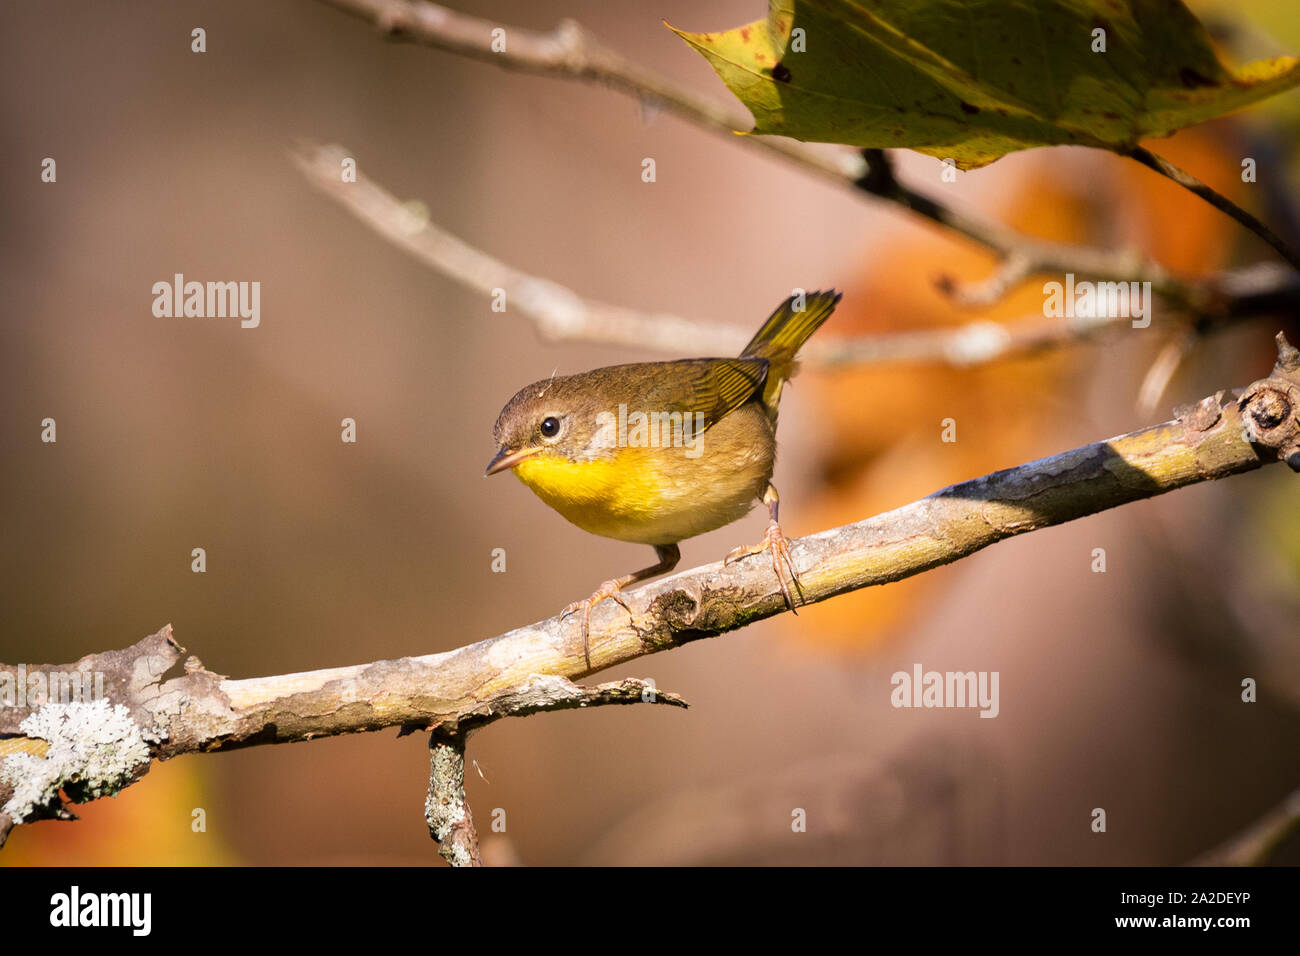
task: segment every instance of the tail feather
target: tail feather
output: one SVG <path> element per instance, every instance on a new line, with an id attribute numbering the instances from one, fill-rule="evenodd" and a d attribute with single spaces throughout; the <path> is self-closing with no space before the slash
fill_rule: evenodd
<path id="1" fill-rule="evenodd" d="M 792 296 L 782 303 L 765 322 L 742 352 L 741 357 L 760 357 L 768 360 L 769 366 L 763 400 L 774 418 L 782 386 L 796 371 L 795 357 L 798 351 L 807 340 L 831 315 L 841 298 L 841 293 L 830 290 Z M 796 311 L 796 306 L 801 304 L 803 309 Z"/>

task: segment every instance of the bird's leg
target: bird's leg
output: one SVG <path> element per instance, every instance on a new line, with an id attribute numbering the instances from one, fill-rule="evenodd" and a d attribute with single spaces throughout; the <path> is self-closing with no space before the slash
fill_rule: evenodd
<path id="1" fill-rule="evenodd" d="M 779 497 L 775 487 L 769 483 L 761 500 L 769 507 L 770 521 L 762 541 L 756 545 L 738 548 L 729 553 L 724 560 L 724 564 L 749 555 L 760 554 L 766 551 L 770 553 L 772 566 L 787 606 L 793 613 L 797 613 L 796 606 L 786 582 L 782 564 L 789 569 L 789 575 L 802 602 L 803 596 L 787 541 L 778 523 Z"/>
<path id="2" fill-rule="evenodd" d="M 637 582 L 669 572 L 679 563 L 681 555 L 677 544 L 653 546 L 660 560 L 657 564 L 615 579 L 607 580 L 587 599 L 569 604 L 561 614 L 561 619 L 578 610 L 583 609 L 582 634 L 584 657 L 587 668 L 591 668 L 588 639 L 590 618 L 593 607 L 606 598 L 612 598 L 632 616 L 633 612 L 621 595 L 622 589 Z"/>

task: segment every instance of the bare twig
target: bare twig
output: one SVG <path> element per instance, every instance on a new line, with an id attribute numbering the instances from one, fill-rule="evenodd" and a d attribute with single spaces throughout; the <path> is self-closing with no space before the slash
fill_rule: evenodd
<path id="1" fill-rule="evenodd" d="M 1141 146 L 1137 146 L 1127 150 L 1124 154 L 1166 177 L 1204 200 L 1232 218 L 1262 239 L 1295 269 L 1300 270 L 1300 256 L 1293 250 L 1263 222 L 1194 176 Z"/>
<path id="2" fill-rule="evenodd" d="M 1147 419 L 1154 413 L 1175 373 L 1194 347 L 1198 338 L 1197 330 L 1187 327 L 1175 334 L 1162 348 L 1149 368 L 1139 389 L 1136 405 L 1139 415 Z"/>
<path id="3" fill-rule="evenodd" d="M 549 676 L 530 681 L 517 690 L 500 696 L 489 712 L 457 721 L 454 729 L 436 728 L 430 736 L 430 782 L 425 814 L 431 837 L 440 844 L 439 853 L 453 866 L 482 866 L 477 836 L 464 791 L 464 765 L 466 745 L 470 734 L 485 723 L 506 716 L 523 716 L 544 711 L 591 707 L 614 704 L 655 703 L 686 708 L 688 703 L 679 695 L 660 690 L 650 681 L 630 679 L 588 687 L 575 684 L 563 677 Z"/>
<path id="4" fill-rule="evenodd" d="M 477 835 L 464 790 L 464 768 L 466 735 L 462 733 L 448 734 L 434 732 L 430 739 L 430 784 L 425 809 L 425 815 L 431 837 L 439 843 L 439 853 L 453 867 L 482 866 Z"/>
<path id="5" fill-rule="evenodd" d="M 477 18 L 422 0 L 326 0 L 329 4 L 374 23 L 389 38 L 413 42 L 495 64 L 502 68 L 596 83 L 663 107 L 707 130 L 724 135 L 730 143 L 780 158 L 822 179 L 890 202 L 970 239 L 1005 260 L 1015 259 L 1014 269 L 1023 274 L 1056 273 L 1151 282 L 1153 291 L 1184 310 L 1196 311 L 1200 305 L 1198 291 L 1147 258 L 1132 252 L 1100 249 L 1034 239 L 1003 225 L 967 216 L 898 182 L 882 150 L 865 150 L 865 156 L 812 150 L 788 139 L 772 136 L 734 136 L 734 132 L 752 125 L 742 113 L 698 95 L 610 50 L 574 21 L 565 19 L 551 32 L 541 32 Z M 493 33 L 497 29 L 505 29 L 505 49 L 493 50 Z"/>
<path id="6" fill-rule="evenodd" d="M 553 31 L 543 32 L 479 18 L 422 0 L 325 0 L 333 6 L 372 22 L 389 39 L 413 42 L 493 64 L 506 69 L 591 82 L 658 105 L 706 129 L 735 140 L 750 139 L 749 147 L 781 158 L 821 178 L 851 186 L 866 172 L 862 159 L 852 151 L 833 155 L 811 150 L 793 141 L 771 137 L 735 137 L 734 132 L 748 124 L 743 113 L 694 93 L 629 60 L 604 45 L 577 22 L 564 18 Z M 503 30 L 504 49 L 493 50 L 493 30 Z"/>
<path id="7" fill-rule="evenodd" d="M 960 283 L 948 276 L 943 276 L 939 286 L 959 304 L 965 306 L 984 306 L 998 302 L 1017 286 L 1035 273 L 1038 265 L 1032 258 L 1016 250 L 1005 258 L 998 269 L 986 281 L 975 283 Z"/>
<path id="8" fill-rule="evenodd" d="M 383 237 L 439 272 L 489 299 L 503 289 L 507 308 L 527 315 L 545 338 L 558 341 L 585 341 L 700 354 L 734 354 L 748 338 L 747 330 L 660 313 L 648 313 L 587 299 L 563 285 L 513 268 L 429 221 L 420 206 L 400 201 L 358 170 L 355 182 L 342 180 L 342 161 L 353 155 L 340 147 L 300 143 L 290 152 L 294 161 L 312 183 Z M 963 367 L 1080 342 L 1129 325 L 1126 316 L 1069 319 L 1033 317 L 1010 326 L 983 320 L 943 329 L 879 334 L 846 339 L 812 339 L 801 353 L 801 359 L 812 365 L 838 366 L 904 362 L 933 362 Z M 1202 324 L 1206 327 L 1300 305 L 1300 279 L 1288 270 L 1256 269 L 1247 274 L 1227 273 L 1209 280 L 1197 296 L 1212 300 L 1215 320 Z"/>
<path id="9" fill-rule="evenodd" d="M 971 218 L 905 186 L 893 175 L 891 158 L 883 149 L 863 150 L 870 171 L 854 185 L 958 233 L 995 252 L 1002 264 L 986 282 L 967 289 L 950 280 L 945 280 L 945 289 L 963 304 L 989 304 L 1031 275 L 1072 273 L 1077 276 L 1108 277 L 1151 283 L 1152 291 L 1180 310 L 1198 314 L 1207 303 L 1204 290 L 1169 273 L 1156 263 L 1131 250 L 1106 250 L 1046 240 L 1024 235 L 1000 224 Z"/>
<path id="10" fill-rule="evenodd" d="M 46 743 L 43 754 L 24 744 L 0 759 L 0 812 L 16 824 L 65 815 L 61 792 L 77 803 L 117 792 L 146 772 L 152 761 L 182 754 L 309 739 L 397 726 L 426 728 L 449 739 L 501 717 L 566 707 L 635 702 L 682 703 L 647 684 L 626 682 L 579 689 L 569 679 L 739 628 L 787 610 L 781 587 L 764 559 L 700 566 L 623 594 L 631 610 L 606 602 L 593 613 L 587 642 L 593 667 L 587 668 L 580 621 L 556 617 L 449 652 L 305 673 L 233 681 L 212 672 L 192 657 L 174 677 L 185 653 L 167 628 L 125 650 L 93 654 L 72 665 L 26 668 L 26 673 L 102 673 L 107 698 L 90 703 L 54 703 L 33 698 L 0 708 L 0 737 Z M 1199 482 L 1243 473 L 1280 458 L 1300 472 L 1300 355 L 1279 335 L 1279 359 L 1271 375 L 1248 386 L 1237 402 L 1221 406 L 1221 393 L 1181 409 L 1176 420 L 956 485 L 894 511 L 790 542 L 805 602 L 814 603 L 861 588 L 896 581 L 960 559 L 1002 540 Z M 0 666 L 0 691 L 20 686 L 18 667 Z"/>

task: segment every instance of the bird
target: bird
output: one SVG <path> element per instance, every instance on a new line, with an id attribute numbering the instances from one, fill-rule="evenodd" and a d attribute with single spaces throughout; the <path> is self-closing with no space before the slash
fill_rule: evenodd
<path id="1" fill-rule="evenodd" d="M 779 496 L 772 482 L 777 446 L 775 437 L 782 386 L 797 372 L 797 351 L 834 311 L 842 296 L 835 290 L 806 293 L 798 289 L 777 307 L 737 358 L 696 358 L 618 365 L 537 381 L 519 390 L 501 410 L 492 432 L 497 451 L 484 472 L 489 476 L 509 470 L 539 498 L 575 526 L 595 535 L 653 546 L 658 560 L 655 565 L 603 582 L 590 597 L 566 606 L 560 618 L 582 610 L 583 659 L 590 670 L 589 626 L 592 608 L 609 598 L 633 614 L 621 592 L 631 585 L 671 571 L 680 561 L 679 542 L 722 527 L 744 517 L 759 501 L 767 507 L 770 519 L 761 542 L 729 552 L 726 563 L 768 551 L 786 606 L 796 610 L 785 572 L 803 597 L 789 546 L 779 524 Z"/>

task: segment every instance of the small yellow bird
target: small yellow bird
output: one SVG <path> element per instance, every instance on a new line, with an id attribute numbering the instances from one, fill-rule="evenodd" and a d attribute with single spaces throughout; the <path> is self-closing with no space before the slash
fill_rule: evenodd
<path id="1" fill-rule="evenodd" d="M 671 571 L 680 560 L 679 541 L 725 526 L 747 514 L 759 499 L 769 507 L 770 522 L 761 544 L 732 551 L 726 561 L 768 551 L 786 604 L 795 607 L 781 564 L 799 588 L 789 549 L 778 522 L 778 495 L 771 483 L 776 451 L 775 432 L 782 385 L 795 373 L 797 351 L 831 314 L 842 296 L 836 291 L 794 294 L 776 309 L 737 358 L 702 358 L 622 365 L 536 382 L 520 390 L 501 411 L 493 432 L 499 450 L 486 469 L 487 476 L 509 469 L 534 493 L 573 524 L 593 534 L 654 546 L 658 564 L 605 582 L 587 599 L 568 606 L 562 616 L 582 609 L 584 656 L 589 667 L 588 629 L 592 607 L 610 597 L 632 613 L 619 592 L 628 585 Z"/>

